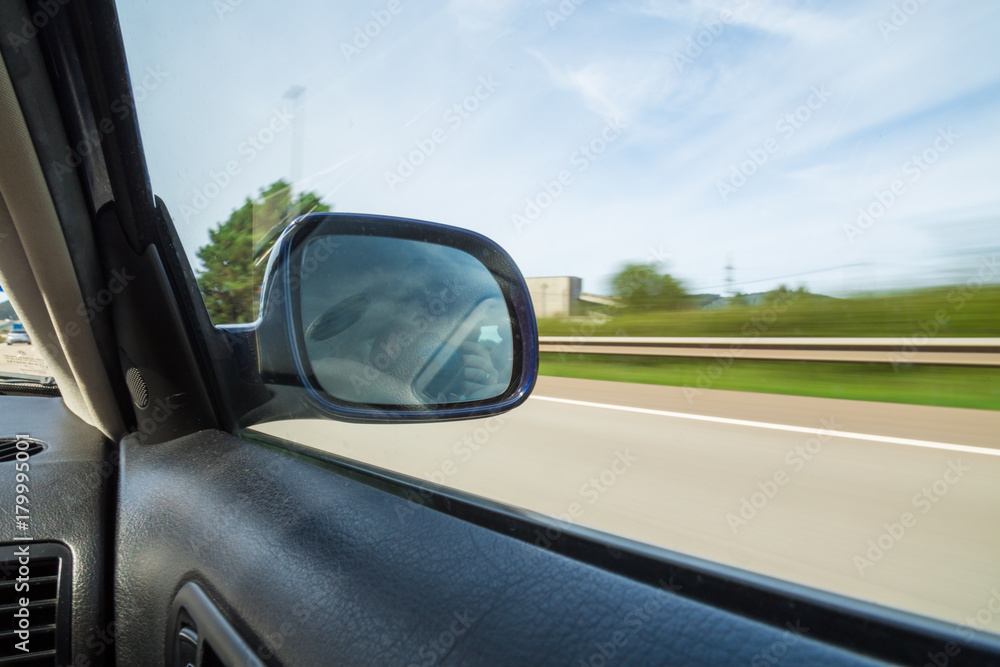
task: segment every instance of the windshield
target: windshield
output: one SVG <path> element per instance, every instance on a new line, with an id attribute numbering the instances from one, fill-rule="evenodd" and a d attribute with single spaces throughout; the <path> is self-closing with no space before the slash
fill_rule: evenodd
<path id="1" fill-rule="evenodd" d="M 319 419 L 257 424 L 257 432 L 546 515 L 553 524 L 541 546 L 572 524 L 961 624 L 987 606 L 1000 578 L 1000 456 L 1000 199 L 996 164 L 1000 149 L 1000 7 L 995 3 L 724 1 L 515 2 L 378 0 L 366 3 L 118 0 L 121 22 L 152 187 L 168 206 L 216 325 L 254 321 L 270 246 L 292 219 L 311 210 L 394 215 L 472 228 L 503 245 L 526 275 L 541 335 L 541 377 L 533 398 L 509 414 L 488 420 L 414 427 L 354 425 Z M 344 304 L 346 278 L 331 273 L 322 298 Z M 1000 632 L 1000 613 L 976 626 Z"/>
<path id="2" fill-rule="evenodd" d="M 0 287 L 0 381 L 30 381 L 37 380 L 52 383 L 50 369 L 39 352 L 38 347 L 27 332 L 6 295 Z"/>

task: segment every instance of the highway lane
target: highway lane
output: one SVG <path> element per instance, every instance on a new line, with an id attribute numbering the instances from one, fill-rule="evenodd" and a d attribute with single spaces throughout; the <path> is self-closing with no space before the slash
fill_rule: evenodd
<path id="1" fill-rule="evenodd" d="M 1000 632 L 1000 412 L 924 407 L 707 390 L 691 400 L 676 388 L 542 377 L 534 397 L 504 418 L 434 425 L 371 426 L 307 420 L 263 425 L 261 431 L 375 465 L 620 535 L 735 566 L 907 610 Z"/>

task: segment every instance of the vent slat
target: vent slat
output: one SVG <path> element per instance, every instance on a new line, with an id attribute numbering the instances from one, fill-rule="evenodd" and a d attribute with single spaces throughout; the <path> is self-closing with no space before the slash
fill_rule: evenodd
<path id="1" fill-rule="evenodd" d="M 16 591 L 19 562 L 7 560 L 0 561 L 0 667 L 8 665 L 25 667 L 57 665 L 57 642 L 61 632 L 57 622 L 60 600 L 60 559 L 56 557 L 32 557 L 29 563 L 30 572 L 26 580 L 29 591 Z M 13 612 L 21 608 L 17 602 L 23 596 L 30 600 L 28 606 L 31 633 L 29 643 L 30 652 L 24 653 L 15 647 L 20 640 L 17 634 L 19 627 Z"/>
<path id="2" fill-rule="evenodd" d="M 56 651 L 53 649 L 46 651 L 37 653 L 25 654 L 21 656 L 4 657 L 0 657 L 0 665 L 10 665 L 18 667 L 39 667 L 52 665 L 56 665 Z"/>
<path id="3" fill-rule="evenodd" d="M 42 627 L 55 624 L 57 608 L 55 604 L 49 603 L 46 605 L 42 605 L 37 609 L 31 611 L 34 623 L 37 623 L 38 627 Z M 18 629 L 14 617 L 9 613 L 0 617 L 0 631 L 7 632 Z"/>
<path id="4" fill-rule="evenodd" d="M 58 583 L 58 578 L 54 573 L 53 575 L 31 576 L 30 581 L 31 585 L 40 584 L 44 584 L 49 582 Z M 0 592 L 6 589 L 13 589 L 16 585 L 16 580 L 10 579 L 5 580 L 0 580 Z"/>
<path id="5" fill-rule="evenodd" d="M 49 625 L 33 626 L 31 631 L 33 636 L 37 633 L 42 634 L 52 632 L 54 632 L 56 628 L 56 624 L 47 624 Z M 0 632 L 0 640 L 10 637 L 15 636 L 16 630 L 7 630 L 9 631 Z"/>
<path id="6" fill-rule="evenodd" d="M 40 600 L 36 602 L 31 602 L 27 607 L 30 611 L 34 609 L 57 604 L 57 598 L 47 598 L 49 599 Z M 16 604 L 12 604 L 8 605 L 0 606 L 0 614 L 16 611 L 20 606 Z"/>
<path id="7" fill-rule="evenodd" d="M 0 437 L 0 463 L 12 461 L 16 460 L 17 454 L 20 450 L 17 448 L 18 438 L 6 436 L 8 437 Z M 27 452 L 29 457 L 37 454 L 43 451 L 46 446 L 43 442 L 29 438 L 24 439 L 28 444 L 28 448 L 23 451 Z"/>
<path id="8" fill-rule="evenodd" d="M 59 571 L 59 564 L 58 560 L 52 559 L 33 559 L 30 565 L 30 571 L 33 579 L 40 578 L 54 577 L 58 575 Z M 0 585 L 5 585 L 9 583 L 18 576 L 19 564 L 15 561 L 13 562 L 0 562 Z"/>
<path id="9" fill-rule="evenodd" d="M 59 583 L 57 577 L 29 577 L 26 581 L 29 590 L 17 591 L 16 581 L 5 582 L 0 588 L 0 611 L 12 606 L 16 606 L 18 601 L 22 597 L 28 597 L 34 602 L 50 601 L 54 603 L 58 600 L 58 589 Z"/>

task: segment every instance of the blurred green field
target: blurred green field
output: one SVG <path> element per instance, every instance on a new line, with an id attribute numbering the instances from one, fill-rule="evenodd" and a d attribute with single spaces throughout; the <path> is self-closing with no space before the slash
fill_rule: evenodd
<path id="1" fill-rule="evenodd" d="M 586 318 L 539 321 L 540 336 L 565 336 L 878 337 L 911 338 L 918 334 L 933 337 L 1000 337 L 1000 286 L 940 288 L 881 296 L 844 299 L 818 298 L 714 310 L 688 310 L 639 313 L 592 313 Z M 542 354 L 541 374 L 554 376 L 702 388 L 995 410 L 1000 409 L 1000 369 L 930 366 L 893 367 L 887 364 L 834 363 L 739 360 L 724 368 L 715 360 L 570 354 Z"/>
<path id="2" fill-rule="evenodd" d="M 932 366 L 911 366 L 894 371 L 888 364 L 871 364 L 737 360 L 727 368 L 710 359 L 682 359 L 655 357 L 568 355 L 550 353 L 541 355 L 540 374 L 573 378 L 690 387 L 690 395 L 696 397 L 698 388 L 715 389 L 951 407 L 1000 410 L 1000 369 Z"/>
<path id="3" fill-rule="evenodd" d="M 588 316 L 559 320 L 539 320 L 539 333 L 544 336 L 742 336 L 779 337 L 783 336 L 846 337 L 911 337 L 937 324 L 936 337 L 1000 337 L 1000 286 L 963 285 L 881 296 L 846 298 L 815 298 L 776 303 L 771 306 L 737 306 L 714 310 L 657 311 L 641 313 L 613 312 L 608 316 L 595 310 Z"/>

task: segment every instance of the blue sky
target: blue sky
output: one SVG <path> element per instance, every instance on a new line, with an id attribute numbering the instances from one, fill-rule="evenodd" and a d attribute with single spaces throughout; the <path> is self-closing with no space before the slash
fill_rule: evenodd
<path id="1" fill-rule="evenodd" d="M 189 255 L 207 241 L 207 230 L 268 183 L 293 175 L 293 133 L 302 132 L 304 153 L 296 188 L 316 191 L 340 211 L 392 214 L 477 229 L 505 246 L 527 275 L 581 275 L 586 291 L 607 292 L 609 277 L 626 261 L 658 260 L 693 289 L 723 291 L 728 257 L 739 289 L 752 293 L 785 282 L 832 294 L 962 280 L 974 274 L 978 258 L 1000 248 L 1000 67 L 1000 8 L 991 3 L 730 1 L 726 2 L 482 0 L 260 3 L 247 0 L 158 3 L 121 0 L 119 7 L 153 187 L 167 203 Z M 299 109 L 283 96 L 293 85 L 306 88 Z M 865 229 L 858 227 L 858 208 L 878 212 L 882 210 Z"/>

